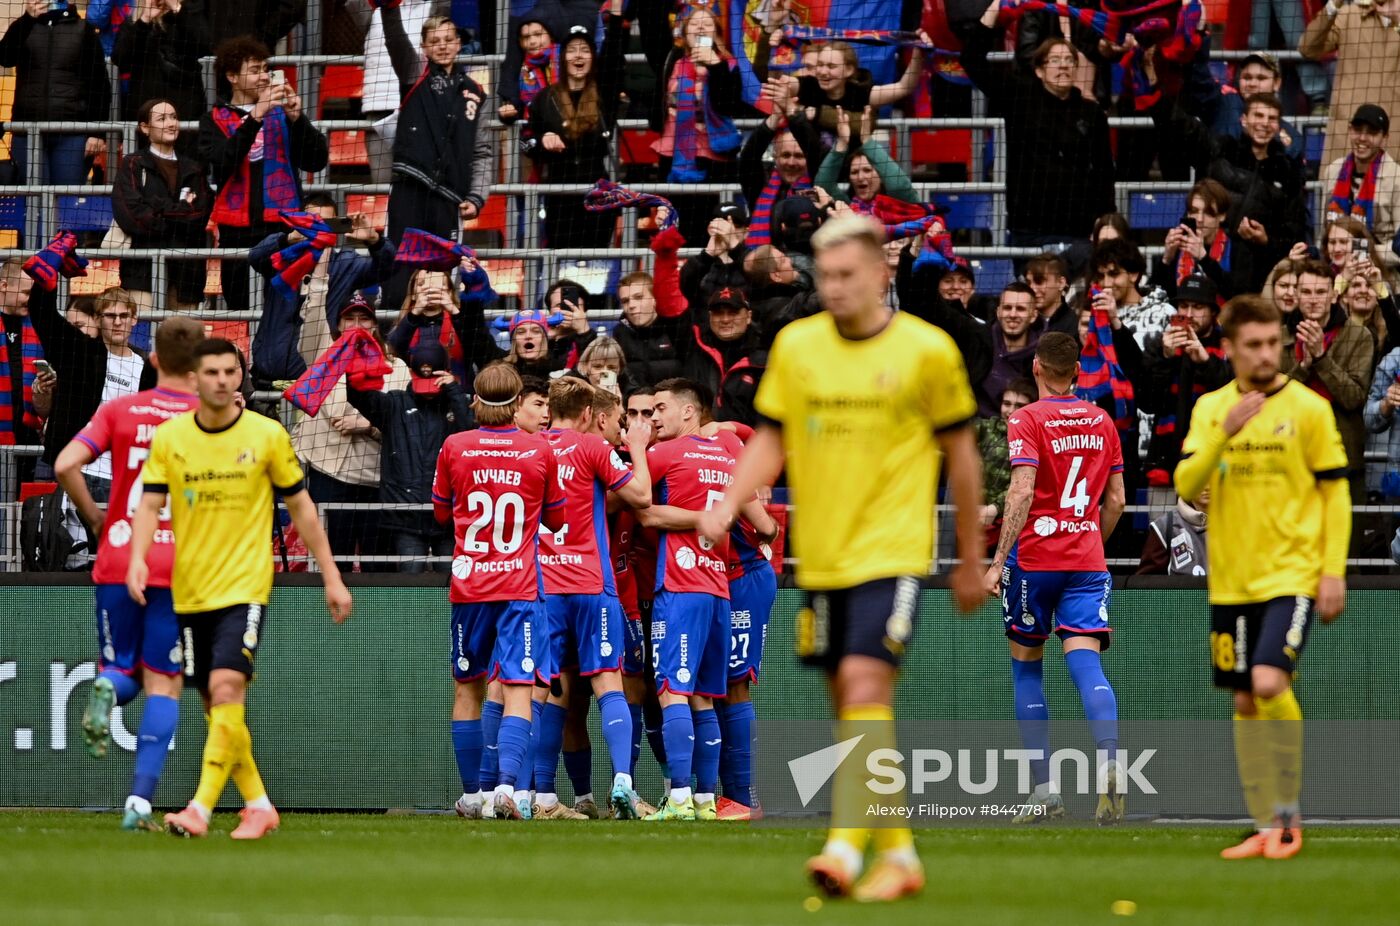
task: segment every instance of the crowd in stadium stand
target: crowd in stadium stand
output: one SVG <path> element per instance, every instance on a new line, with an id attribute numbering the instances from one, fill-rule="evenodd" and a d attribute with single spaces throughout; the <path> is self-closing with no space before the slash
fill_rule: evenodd
<path id="1" fill-rule="evenodd" d="M 1200 568 L 1207 499 L 1177 500 L 1168 487 L 1196 398 L 1230 380 L 1216 316 L 1231 296 L 1262 291 L 1287 318 L 1284 371 L 1331 400 L 1346 443 L 1355 502 L 1400 499 L 1400 307 L 1392 290 L 1400 262 L 1400 169 L 1386 151 L 1391 115 L 1400 109 L 1400 0 L 1324 6 L 1308 23 L 1300 0 L 1254 0 L 1247 57 L 1211 63 L 1224 36 L 1178 4 L 1164 30 L 1108 34 L 1090 13 L 1124 6 L 1091 0 L 1071 9 L 1009 0 L 943 0 L 932 23 L 917 2 L 881 41 L 898 47 L 879 78 L 841 35 L 804 35 L 788 3 L 769 3 L 752 49 L 731 48 L 731 32 L 705 0 L 546 0 L 496 5 L 468 28 L 447 0 L 352 0 L 363 48 L 364 180 L 391 188 L 381 227 L 303 184 L 331 162 L 332 140 L 302 105 L 316 69 L 298 68 L 300 87 L 269 61 L 307 14 L 305 0 L 107 0 L 86 6 L 28 0 L 0 39 L 0 65 L 14 69 L 14 121 L 105 122 L 117 92 L 121 119 L 137 124 L 137 150 L 107 151 L 105 132 L 44 132 L 37 166 L 22 131 L 11 132 L 8 182 L 112 183 L 113 235 L 140 249 L 240 248 L 248 257 L 222 261 L 219 295 L 208 300 L 205 260 L 120 261 L 120 287 L 60 310 L 56 281 L 95 240 L 57 237 L 26 270 L 13 258 L 0 271 L 5 343 L 0 345 L 0 441 L 45 448 L 19 464 L 24 478 L 50 479 L 55 454 L 101 402 L 137 389 L 151 371 L 131 342 L 134 322 L 156 308 L 210 317 L 256 307 L 246 392 L 286 389 L 356 331 L 368 331 L 390 370 L 381 381 L 345 378 L 292 429 L 317 502 L 427 502 L 432 460 L 447 434 L 472 426 L 465 391 L 481 365 L 504 358 L 528 377 L 582 376 L 622 394 L 682 374 L 714 392 L 716 420 L 755 424 L 753 400 L 774 336 L 787 322 L 818 312 L 809 239 L 826 217 L 850 209 L 886 226 L 892 304 L 947 329 L 961 350 L 977 394 L 989 492 L 983 517 L 994 545 L 1007 473 L 1004 417 L 1035 397 L 1029 369 L 1039 335 L 1052 329 L 1080 337 L 1088 364 L 1105 364 L 1109 385 L 1088 395 L 1119 420 L 1130 498 L 1170 510 L 1148 530 L 1125 523 L 1118 555 L 1143 556 L 1144 569 L 1189 574 Z M 969 83 L 1004 124 L 1004 244 L 1018 248 L 1013 281 L 978 286 L 986 268 L 958 253 L 987 232 L 954 226 L 913 181 L 931 167 L 895 145 L 902 115 L 965 115 Z M 501 245 L 554 250 L 615 245 L 626 221 L 652 253 L 602 286 L 562 269 L 533 306 L 500 295 L 463 234 L 484 214 L 511 145 L 519 148 L 522 181 L 575 186 L 539 197 L 539 212 L 504 223 Z M 426 511 L 328 514 L 336 555 L 443 554 L 448 546 Z M 1179 222 L 1136 229 L 1117 211 L 1122 181 L 1192 181 Z M 585 209 L 584 191 L 600 180 L 732 184 L 740 191 L 625 200 L 639 212 Z M 627 119 L 648 119 L 651 174 L 615 163 Z M 1390 524 L 1358 521 L 1353 555 L 1388 547 Z M 1154 128 L 1114 134 L 1109 116 L 1149 116 Z M 28 220 L 49 238 L 58 228 L 33 199 Z M 488 70 L 464 56 L 484 49 L 504 56 Z M 494 48 L 490 23 L 509 14 L 504 47 Z M 1282 64 L 1266 48 L 1297 48 L 1306 60 Z M 961 45 L 960 54 L 924 54 L 935 43 Z M 96 498 L 104 478 L 100 460 L 88 474 Z M 1327 116 L 1323 145 L 1306 139 Z M 961 64 L 961 82 L 940 76 Z"/>

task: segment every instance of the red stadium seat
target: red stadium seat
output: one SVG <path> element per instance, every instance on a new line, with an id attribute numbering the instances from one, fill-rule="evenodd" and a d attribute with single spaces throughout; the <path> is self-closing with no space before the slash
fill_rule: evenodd
<path id="1" fill-rule="evenodd" d="M 650 130 L 624 130 L 621 137 L 619 156 L 622 164 L 651 166 L 659 163 L 659 156 L 652 146 L 660 137 L 658 133 Z"/>
<path id="2" fill-rule="evenodd" d="M 970 172 L 972 168 L 972 156 L 971 131 L 965 129 L 918 130 L 910 133 L 910 157 L 908 162 L 911 166 L 930 164 L 963 164 Z"/>
<path id="3" fill-rule="evenodd" d="M 363 99 L 363 71 L 361 67 L 349 65 L 331 65 L 324 69 L 320 85 L 320 118 L 325 118 L 325 112 L 328 103 L 335 102 L 341 108 L 349 107 L 349 101 Z"/>
<path id="4" fill-rule="evenodd" d="M 364 132 L 355 130 L 334 130 L 329 133 L 329 164 L 333 167 L 355 166 L 368 168 L 368 159 Z"/>
<path id="5" fill-rule="evenodd" d="M 356 213 L 363 213 L 369 216 L 374 227 L 381 230 L 387 227 L 387 218 L 388 196 L 384 195 L 348 194 L 346 200 L 347 214 Z"/>

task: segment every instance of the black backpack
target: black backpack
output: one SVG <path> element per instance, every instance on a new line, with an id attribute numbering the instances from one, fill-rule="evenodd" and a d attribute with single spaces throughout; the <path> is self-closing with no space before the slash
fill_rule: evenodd
<path id="1" fill-rule="evenodd" d="M 75 542 L 68 529 L 63 505 L 67 495 L 56 488 L 52 493 L 27 498 L 22 504 L 21 513 L 20 544 L 25 571 L 58 572 L 64 570 L 69 556 L 87 545 L 81 542 Z"/>

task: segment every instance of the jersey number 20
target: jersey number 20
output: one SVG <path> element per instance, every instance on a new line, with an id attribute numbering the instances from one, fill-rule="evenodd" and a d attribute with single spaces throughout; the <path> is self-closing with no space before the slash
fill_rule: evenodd
<path id="1" fill-rule="evenodd" d="M 480 513 L 468 528 L 463 541 L 464 549 L 474 553 L 487 553 L 493 546 L 497 552 L 508 555 L 514 553 L 522 546 L 524 539 L 525 504 L 523 498 L 517 493 L 504 493 L 498 499 L 485 491 L 478 490 L 470 493 L 467 500 L 469 514 Z M 477 537 L 487 528 L 491 528 L 490 543 Z"/>

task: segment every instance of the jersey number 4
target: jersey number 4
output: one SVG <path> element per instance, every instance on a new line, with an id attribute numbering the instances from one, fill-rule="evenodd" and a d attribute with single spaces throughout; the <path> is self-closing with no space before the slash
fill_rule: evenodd
<path id="1" fill-rule="evenodd" d="M 1075 517 L 1083 517 L 1091 501 L 1087 488 L 1087 478 L 1078 478 L 1083 464 L 1083 457 L 1076 456 L 1071 459 L 1069 472 L 1062 490 L 1060 505 L 1062 509 L 1073 509 Z"/>
<path id="2" fill-rule="evenodd" d="M 464 549 L 474 553 L 488 553 L 493 547 L 497 552 L 509 555 L 517 551 L 523 545 L 525 530 L 525 506 L 523 498 L 517 493 L 504 493 L 498 498 L 478 489 L 467 496 L 468 514 L 480 512 L 468 528 L 463 541 Z M 477 537 L 490 528 L 490 543 Z"/>
<path id="3" fill-rule="evenodd" d="M 139 476 L 132 481 L 127 504 L 127 519 L 134 518 L 144 491 L 143 479 Z M 132 471 L 141 469 L 149 455 L 149 447 L 130 447 L 128 453 L 127 470 Z M 158 517 L 160 521 L 168 521 L 171 516 L 169 499 L 168 495 Z"/>

